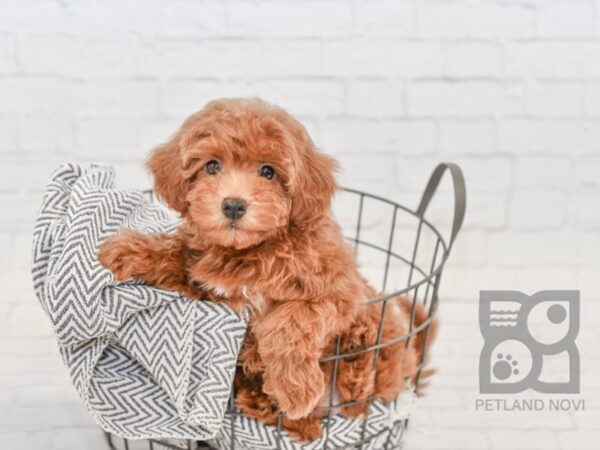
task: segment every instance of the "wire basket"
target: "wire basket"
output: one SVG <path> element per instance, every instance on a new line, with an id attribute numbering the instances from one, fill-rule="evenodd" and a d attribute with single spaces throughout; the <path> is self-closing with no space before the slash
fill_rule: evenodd
<path id="1" fill-rule="evenodd" d="M 416 334 L 421 333 L 426 343 L 429 335 L 430 325 L 436 313 L 439 299 L 438 294 L 443 267 L 463 222 L 466 206 L 466 189 L 462 171 L 456 164 L 442 163 L 435 168 L 422 195 L 418 208 L 414 211 L 390 200 L 353 189 L 343 189 L 334 207 L 336 216 L 355 251 L 362 272 L 380 292 L 391 292 L 378 298 L 367 300 L 364 304 L 381 303 L 382 318 L 388 303 L 398 296 L 407 296 L 412 299 L 411 320 L 408 332 L 381 343 L 381 325 L 374 344 L 350 353 L 340 351 L 340 338 L 333 354 L 323 356 L 320 361 L 333 363 L 331 386 L 336 386 L 339 360 L 372 351 L 376 363 L 381 349 L 404 341 L 406 346 Z M 332 424 L 340 408 L 357 402 L 336 403 L 332 394 L 326 407 L 323 422 L 323 437 L 318 444 L 308 444 L 305 448 L 331 450 L 346 449 L 396 449 L 402 446 L 409 417 L 391 421 L 378 428 L 372 426 L 371 407 L 378 401 L 372 397 L 364 400 L 369 408 L 369 414 L 363 415 L 359 429 L 348 442 L 336 442 Z M 127 440 L 105 433 L 108 445 L 113 450 L 155 450 L 172 449 L 181 450 L 218 449 L 241 450 L 254 448 L 239 444 L 240 421 L 245 420 L 241 412 L 235 405 L 235 392 L 233 388 L 221 434 L 213 440 L 206 442 L 166 439 L 140 440 Z M 443 175 L 447 169 L 452 175 L 454 198 L 454 210 L 449 238 L 447 239 L 424 217 Z M 282 426 L 283 412 L 276 427 L 272 427 L 272 449 L 292 448 L 284 440 L 285 430 Z M 428 318 L 418 326 L 414 325 L 415 306 L 418 302 L 427 310 Z M 417 390 L 423 368 L 427 360 L 424 346 L 412 390 Z M 293 444 L 294 448 L 304 448 L 299 444 Z"/>

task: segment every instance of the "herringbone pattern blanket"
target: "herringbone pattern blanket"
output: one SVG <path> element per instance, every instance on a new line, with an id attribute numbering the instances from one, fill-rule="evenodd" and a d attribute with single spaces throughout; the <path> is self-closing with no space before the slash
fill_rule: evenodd
<path id="1" fill-rule="evenodd" d="M 35 227 L 33 249 L 33 277 L 36 294 L 52 323 L 61 352 L 79 394 L 96 420 L 105 430 L 130 438 L 170 437 L 206 439 L 214 436 L 223 422 L 238 353 L 246 330 L 246 322 L 225 307 L 207 302 L 191 301 L 178 295 L 135 282 L 118 284 L 111 273 L 99 264 L 96 254 L 101 241 L 122 227 L 134 228 L 146 232 L 169 231 L 178 220 L 159 204 L 146 201 L 142 192 L 115 189 L 113 171 L 108 166 L 91 164 L 65 164 L 54 173 L 45 193 Z"/>

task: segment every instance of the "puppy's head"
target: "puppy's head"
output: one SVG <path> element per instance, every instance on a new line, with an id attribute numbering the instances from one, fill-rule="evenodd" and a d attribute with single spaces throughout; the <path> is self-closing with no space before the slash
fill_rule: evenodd
<path id="1" fill-rule="evenodd" d="M 305 230 L 329 214 L 331 197 L 336 188 L 333 172 L 336 162 L 317 150 L 304 127 L 284 110 L 257 99 L 223 99 L 210 102 L 205 108 L 189 117 L 171 140 L 155 149 L 147 163 L 155 178 L 155 191 L 169 206 L 178 211 L 193 228 L 209 244 L 240 249 L 255 245 L 290 229 L 290 224 Z"/>

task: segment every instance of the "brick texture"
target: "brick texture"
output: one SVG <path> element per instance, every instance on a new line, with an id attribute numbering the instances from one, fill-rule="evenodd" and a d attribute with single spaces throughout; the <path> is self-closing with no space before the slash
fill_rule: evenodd
<path id="1" fill-rule="evenodd" d="M 600 80 L 600 2 L 592 0 L 279 0 L 148 0 L 88 2 L 73 0 L 5 0 L 0 3 L 0 335 L 0 440 L 6 448 L 105 449 L 101 436 L 79 402 L 58 355 L 48 323 L 35 303 L 28 272 L 32 224 L 50 171 L 65 160 L 104 161 L 114 164 L 122 187 L 148 187 L 150 182 L 141 165 L 149 149 L 169 136 L 186 116 L 214 97 L 258 95 L 286 107 L 305 123 L 318 144 L 342 162 L 341 182 L 415 206 L 428 175 L 438 161 L 453 160 L 464 167 L 470 202 L 463 230 L 443 281 L 440 313 L 443 324 L 432 362 L 439 370 L 411 425 L 409 449 L 596 448 L 600 437 L 597 370 L 600 366 L 598 323 L 600 319 Z M 478 354 L 482 343 L 477 323 L 478 290 L 499 288 L 535 291 L 550 288 L 582 289 L 583 312 L 580 339 L 583 395 L 588 406 L 586 413 L 510 414 L 475 412 Z M 446 182 L 430 218 L 448 229 L 452 199 Z"/>

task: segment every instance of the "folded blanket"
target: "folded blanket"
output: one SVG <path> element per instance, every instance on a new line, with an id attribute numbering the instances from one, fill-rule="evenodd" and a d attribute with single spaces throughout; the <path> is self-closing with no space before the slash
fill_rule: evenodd
<path id="1" fill-rule="evenodd" d="M 178 220 L 159 204 L 146 201 L 142 192 L 115 190 L 113 172 L 109 166 L 92 164 L 65 164 L 56 171 L 46 189 L 41 210 L 35 225 L 33 248 L 33 277 L 35 292 L 53 325 L 63 359 L 69 368 L 73 383 L 91 414 L 102 428 L 123 437 L 134 438 L 168 437 L 194 439 L 207 439 L 215 436 L 222 424 L 230 393 L 237 357 L 246 329 L 246 322 L 224 306 L 185 299 L 176 293 L 164 291 L 139 283 L 117 284 L 112 274 L 99 264 L 96 254 L 101 241 L 124 226 L 148 233 L 173 230 Z"/>

